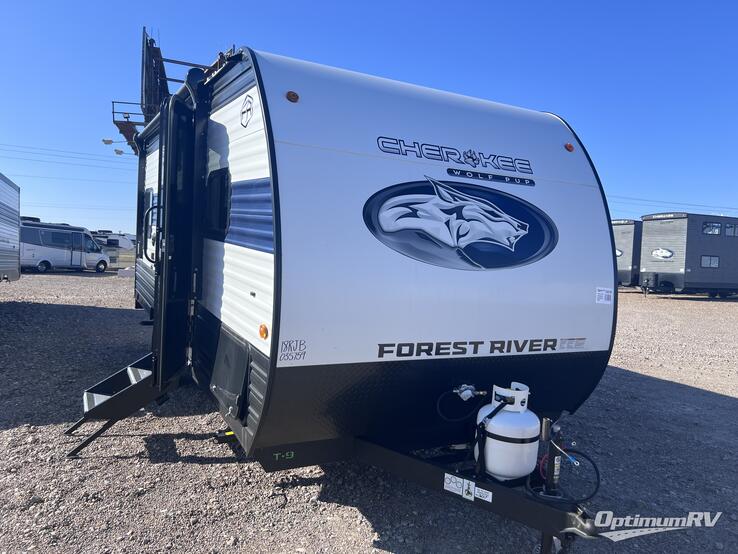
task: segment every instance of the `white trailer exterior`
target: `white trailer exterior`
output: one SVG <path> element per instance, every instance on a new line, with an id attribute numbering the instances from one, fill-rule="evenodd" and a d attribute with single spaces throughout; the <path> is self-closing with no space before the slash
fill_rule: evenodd
<path id="1" fill-rule="evenodd" d="M 617 283 L 612 232 L 603 189 L 586 151 L 570 127 L 556 116 L 244 49 L 202 80 L 187 82 L 137 138 L 140 151 L 137 302 L 155 315 L 153 362 L 160 388 L 186 364 L 218 400 L 222 415 L 248 452 L 264 455 L 286 445 L 307 445 L 328 460 L 353 436 L 410 436 L 420 445 L 462 438 L 462 426 L 444 424 L 435 416 L 435 400 L 441 392 L 460 382 L 493 383 L 524 382 L 532 388 L 531 407 L 540 414 L 576 410 L 593 390 L 607 365 L 614 337 Z"/>
<path id="2" fill-rule="evenodd" d="M 20 188 L 6 176 L 0 173 L 0 281 L 12 281 L 20 279 L 20 218 L 19 214 L 20 206 Z"/>

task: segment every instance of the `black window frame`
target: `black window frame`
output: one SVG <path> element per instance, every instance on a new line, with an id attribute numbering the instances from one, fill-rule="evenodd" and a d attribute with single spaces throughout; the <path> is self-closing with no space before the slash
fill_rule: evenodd
<path id="1" fill-rule="evenodd" d="M 47 228 L 45 229 L 40 229 L 41 241 L 43 246 L 51 248 L 70 250 L 72 249 L 72 233 L 67 231 L 63 231 L 51 228 Z M 64 239 L 60 241 L 61 237 Z"/>
<path id="2" fill-rule="evenodd" d="M 720 236 L 722 233 L 722 223 L 718 222 L 710 221 L 704 221 L 702 224 L 702 234 L 710 236 Z M 709 229 L 716 229 L 718 232 L 708 232 Z"/>
<path id="3" fill-rule="evenodd" d="M 101 249 L 100 245 L 95 241 L 92 236 L 84 234 L 84 251 L 87 253 L 100 253 Z M 92 249 L 89 249 L 88 242 L 89 240 L 92 244 Z"/>
<path id="4" fill-rule="evenodd" d="M 38 228 L 32 227 L 21 226 L 21 231 L 20 242 L 31 245 L 40 246 L 44 246 L 42 242 L 40 233 Z"/>
<path id="5" fill-rule="evenodd" d="M 206 183 L 204 214 L 203 219 L 203 233 L 205 237 L 220 241 L 224 241 L 227 235 L 230 223 L 231 193 L 232 195 L 231 180 L 229 168 L 225 167 L 210 172 Z"/>
<path id="6" fill-rule="evenodd" d="M 704 269 L 720 269 L 720 256 L 714 255 L 701 255 L 700 263 L 700 267 Z M 717 265 L 712 265 L 713 260 L 717 260 Z M 708 259 L 708 265 L 705 265 L 705 259 Z"/>

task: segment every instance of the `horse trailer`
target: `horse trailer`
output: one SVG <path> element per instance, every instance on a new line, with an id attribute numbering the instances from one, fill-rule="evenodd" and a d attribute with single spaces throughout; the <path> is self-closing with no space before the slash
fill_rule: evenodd
<path id="1" fill-rule="evenodd" d="M 640 286 L 648 291 L 696 293 L 707 293 L 712 297 L 725 297 L 738 292 L 738 218 L 688 213 L 660 213 L 643 216 Z"/>
<path id="2" fill-rule="evenodd" d="M 622 286 L 637 286 L 639 283 L 639 272 L 641 245 L 641 239 L 642 221 L 627 219 L 612 220 L 612 224 L 615 247 L 615 254 L 617 262 L 617 274 L 618 284 Z"/>
<path id="3" fill-rule="evenodd" d="M 63 224 L 36 222 L 26 220 L 21 222 L 21 263 L 22 267 L 35 270 L 41 273 L 47 272 L 53 269 L 70 269 L 81 270 L 90 269 L 99 272 L 104 272 L 110 264 L 110 259 L 102 250 L 100 246 L 96 243 L 87 229 Z"/>
<path id="4" fill-rule="evenodd" d="M 20 206 L 20 188 L 6 176 L 0 173 L 0 281 L 12 281 L 20 279 L 20 218 L 19 214 Z"/>
<path id="5" fill-rule="evenodd" d="M 596 536 L 593 520 L 581 505 L 524 492 L 520 478 L 506 483 L 473 467 L 474 412 L 458 418 L 458 411 L 485 398 L 536 413 L 546 422 L 578 409 L 596 387 L 608 363 L 615 331 L 617 279 L 610 217 L 601 184 L 589 156 L 570 126 L 556 115 L 517 108 L 241 48 L 207 70 L 191 69 L 182 88 L 163 103 L 160 113 L 135 137 L 139 153 L 136 302 L 153 316 L 152 352 L 84 392 L 84 415 L 68 432 L 93 419 L 105 423 L 69 454 L 75 455 L 114 423 L 174 389 L 185 372 L 212 394 L 230 434 L 268 472 L 356 457 L 542 530 L 547 537 Z M 538 442 L 537 435 L 502 438 L 487 432 L 487 441 Z M 547 445 L 559 426 L 544 424 L 540 428 Z"/>

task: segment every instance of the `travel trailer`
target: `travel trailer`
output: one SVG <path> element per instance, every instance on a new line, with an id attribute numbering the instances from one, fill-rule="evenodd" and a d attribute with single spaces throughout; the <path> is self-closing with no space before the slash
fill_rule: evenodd
<path id="1" fill-rule="evenodd" d="M 622 286 L 637 286 L 639 283 L 639 271 L 641 247 L 641 238 L 642 222 L 629 219 L 612 220 L 613 231 L 615 246 L 615 254 L 617 262 L 618 284 Z"/>
<path id="2" fill-rule="evenodd" d="M 92 232 L 92 236 L 96 243 L 101 246 L 102 250 L 109 258 L 109 268 L 113 269 L 117 269 L 135 266 L 135 237 L 124 233 L 114 233 L 111 231 L 99 230 Z"/>
<path id="3" fill-rule="evenodd" d="M 560 117 L 244 49 L 223 57 L 209 70 L 191 69 L 182 88 L 164 101 L 160 113 L 136 136 L 139 164 L 136 300 L 153 318 L 152 352 L 84 392 L 84 415 L 68 432 L 93 419 L 105 423 L 69 453 L 74 456 L 117 421 L 174 389 L 185 371 L 214 396 L 229 431 L 247 453 L 270 471 L 356 457 L 543 530 L 545 534 L 592 536 L 597 532 L 586 509 L 523 492 L 521 478 L 503 483 L 463 464 L 473 458 L 475 408 L 464 418 L 450 412 L 479 407 L 483 399 L 498 403 L 480 416 L 482 424 L 507 405 L 528 422 L 519 435 L 481 434 L 490 440 L 537 445 L 539 426 L 529 410 L 542 417 L 542 440 L 549 445 L 559 426 L 545 423 L 578 409 L 597 385 L 607 365 L 615 332 L 617 278 L 610 218 L 601 184 L 581 141 Z M 526 448 L 526 464 L 498 470 L 505 480 L 527 467 L 538 448 Z M 415 451 L 446 452 L 444 460 L 416 456 Z"/>
<path id="4" fill-rule="evenodd" d="M 738 217 L 731 217 L 686 213 L 669 212 L 643 216 L 642 242 L 640 267 L 640 286 L 649 291 L 697 293 L 707 293 L 711 296 L 725 298 L 738 292 Z"/>
<path id="5" fill-rule="evenodd" d="M 125 233 L 114 233 L 111 231 L 103 230 L 92 231 L 91 234 L 94 240 L 101 246 L 115 247 L 124 250 L 133 250 L 135 247 L 135 237 Z"/>
<path id="6" fill-rule="evenodd" d="M 20 279 L 20 247 L 19 238 L 20 220 L 19 216 L 20 188 L 0 172 L 0 281 L 14 281 Z"/>
<path id="7" fill-rule="evenodd" d="M 23 221 L 21 225 L 21 263 L 22 267 L 36 270 L 42 273 L 55 269 L 95 270 L 100 273 L 105 271 L 110 263 L 110 259 L 93 239 L 88 229 L 63 224 Z"/>

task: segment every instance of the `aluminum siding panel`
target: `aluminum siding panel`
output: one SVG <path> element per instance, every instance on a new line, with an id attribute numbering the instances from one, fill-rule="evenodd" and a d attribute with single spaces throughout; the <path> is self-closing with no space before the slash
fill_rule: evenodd
<path id="1" fill-rule="evenodd" d="M 258 92 L 250 63 L 244 62 L 237 67 L 243 72 L 222 83 L 213 93 L 213 107 L 208 128 L 208 173 L 228 166 L 231 180 L 230 219 L 225 242 L 209 239 L 204 240 L 203 259 L 203 290 L 202 305 L 231 329 L 268 357 L 271 348 L 274 295 L 274 249 L 271 183 L 266 131 Z M 271 332 L 266 340 L 259 337 L 260 324 L 266 324 Z M 248 97 L 251 111 L 250 118 L 241 117 Z"/>
<path id="2" fill-rule="evenodd" d="M 647 220 L 643 222 L 641 257 L 640 267 L 641 272 L 666 273 L 684 274 L 687 236 L 687 218 L 672 219 Z M 673 255 L 669 258 L 661 258 L 653 254 L 660 249 L 670 250 Z"/>
<path id="3" fill-rule="evenodd" d="M 20 246 L 19 233 L 20 227 L 19 204 L 20 193 L 16 186 L 0 174 L 0 279 L 6 276 L 11 280 L 19 279 L 20 257 Z"/>
<path id="4" fill-rule="evenodd" d="M 738 218 L 732 218 L 704 215 L 697 215 L 689 214 L 689 219 L 686 250 L 686 270 L 685 287 L 702 288 L 712 286 L 718 287 L 738 288 L 738 237 L 726 235 L 726 223 L 738 225 Z M 720 256 L 719 268 L 701 268 L 701 255 Z M 706 222 L 716 222 L 721 223 L 721 231 L 719 235 L 707 235 L 702 232 L 702 225 Z"/>
<path id="5" fill-rule="evenodd" d="M 143 257 L 136 257 L 136 292 L 147 308 L 153 308 L 155 299 L 155 290 L 154 269 L 153 264 Z M 159 137 L 154 135 L 146 145 L 146 158 L 144 172 L 144 189 L 151 189 L 155 194 L 158 190 L 159 168 Z M 148 252 L 153 252 L 153 244 L 149 243 L 148 248 Z"/>

